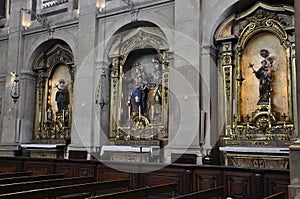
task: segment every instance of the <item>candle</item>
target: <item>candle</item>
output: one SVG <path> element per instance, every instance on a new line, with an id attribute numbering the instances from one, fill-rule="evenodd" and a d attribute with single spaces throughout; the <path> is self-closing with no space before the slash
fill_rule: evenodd
<path id="1" fill-rule="evenodd" d="M 246 100 L 246 113 L 248 116 L 248 97 Z"/>
<path id="2" fill-rule="evenodd" d="M 65 119 L 65 110 L 63 108 L 62 119 L 63 123 Z"/>
<path id="3" fill-rule="evenodd" d="M 271 97 L 269 97 L 269 112 L 271 112 Z"/>
<path id="4" fill-rule="evenodd" d="M 139 119 L 141 115 L 141 106 L 139 106 L 139 111 L 138 109 L 139 113 Z"/>
<path id="5" fill-rule="evenodd" d="M 120 107 L 118 107 L 117 118 L 119 123 L 121 116 L 121 114 Z"/>
<path id="6" fill-rule="evenodd" d="M 130 119 L 131 108 L 129 104 L 128 109 L 128 118 Z"/>
<path id="7" fill-rule="evenodd" d="M 282 104 L 283 114 L 287 113 L 286 112 L 285 100 L 285 96 L 283 96 L 282 100 Z"/>
<path id="8" fill-rule="evenodd" d="M 233 103 L 233 114 L 236 115 L 236 102 L 234 98 Z"/>
<path id="9" fill-rule="evenodd" d="M 152 104 L 151 108 L 152 116 L 152 120 L 154 117 L 154 106 Z"/>

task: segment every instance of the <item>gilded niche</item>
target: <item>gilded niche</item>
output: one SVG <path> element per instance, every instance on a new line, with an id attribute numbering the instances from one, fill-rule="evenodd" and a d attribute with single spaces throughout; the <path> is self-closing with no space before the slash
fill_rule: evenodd
<path id="1" fill-rule="evenodd" d="M 32 142 L 41 143 L 68 143 L 71 137 L 70 132 L 71 132 L 72 110 L 72 97 L 75 68 L 73 64 L 73 56 L 71 51 L 66 45 L 57 44 L 48 50 L 42 53 L 37 57 L 34 63 L 34 71 L 38 74 L 37 78 L 36 95 L 36 107 L 35 130 Z"/>
<path id="2" fill-rule="evenodd" d="M 255 35 L 249 40 L 248 44 L 244 50 L 241 60 L 242 68 L 242 75 L 245 79 L 241 87 L 241 114 L 243 118 L 245 118 L 257 109 L 257 104 L 269 103 L 270 100 L 272 111 L 278 112 L 278 120 L 283 122 L 282 114 L 287 114 L 288 106 L 287 102 L 288 92 L 287 65 L 286 52 L 285 48 L 281 45 L 280 40 L 273 34 L 266 32 Z M 267 57 L 263 57 L 260 52 L 262 49 L 269 53 Z M 256 79 L 258 75 L 260 78 Z"/>
<path id="3" fill-rule="evenodd" d="M 128 145 L 160 145 L 162 140 L 167 139 L 168 115 L 168 70 L 169 65 L 167 47 L 167 41 L 165 36 L 161 30 L 153 24 L 149 24 L 145 27 L 138 27 L 120 32 L 113 36 L 112 44 L 109 55 L 111 60 L 110 77 L 110 130 L 109 137 L 113 144 Z M 104 89 L 98 89 L 103 93 Z M 102 93 L 98 93 L 99 98 Z M 101 102 L 101 98 L 96 100 Z"/>
<path id="4" fill-rule="evenodd" d="M 225 129 L 224 133 L 226 145 L 249 146 L 288 146 L 295 139 L 296 135 L 294 127 L 294 113 L 292 105 L 293 95 L 293 75 L 292 71 L 295 66 L 291 56 L 294 54 L 294 43 L 293 11 L 292 7 L 271 6 L 259 2 L 245 12 L 230 17 L 223 22 L 216 32 L 215 37 L 219 50 L 219 67 L 223 74 L 222 83 L 225 95 L 224 94 L 225 113 L 221 113 L 225 118 Z"/>

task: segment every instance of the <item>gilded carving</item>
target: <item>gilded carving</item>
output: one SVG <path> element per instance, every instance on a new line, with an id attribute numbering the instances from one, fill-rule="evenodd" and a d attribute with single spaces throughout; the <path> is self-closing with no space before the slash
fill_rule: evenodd
<path id="1" fill-rule="evenodd" d="M 260 168 L 264 168 L 283 169 L 287 169 L 289 160 L 288 156 L 281 156 L 267 155 L 261 154 L 257 155 L 253 154 L 227 154 L 226 158 L 227 166 L 247 167 Z"/>
<path id="2" fill-rule="evenodd" d="M 231 87 L 231 80 L 232 76 L 231 71 L 231 66 L 226 66 L 228 67 L 223 67 L 224 78 L 224 82 L 226 94 L 226 99 L 228 100 L 230 99 Z"/>

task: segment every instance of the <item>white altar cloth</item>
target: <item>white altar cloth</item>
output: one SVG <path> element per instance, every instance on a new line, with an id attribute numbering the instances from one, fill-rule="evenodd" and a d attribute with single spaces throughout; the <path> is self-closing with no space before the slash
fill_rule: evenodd
<path id="1" fill-rule="evenodd" d="M 101 156 L 106 152 L 118 152 L 120 151 L 127 152 L 146 153 L 154 153 L 159 150 L 159 146 L 122 146 L 112 145 L 110 146 L 106 145 L 108 146 L 103 146 L 102 145 L 100 154 Z"/>
<path id="2" fill-rule="evenodd" d="M 227 146 L 223 147 L 220 147 L 219 149 L 220 151 L 229 152 L 249 153 L 260 153 L 277 154 L 289 154 L 289 148 L 285 148 L 269 147 L 250 147 L 232 146 Z"/>

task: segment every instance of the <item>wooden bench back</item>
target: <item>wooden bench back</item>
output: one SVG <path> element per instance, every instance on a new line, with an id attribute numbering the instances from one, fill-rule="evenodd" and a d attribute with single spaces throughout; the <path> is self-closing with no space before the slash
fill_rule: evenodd
<path id="1" fill-rule="evenodd" d="M 22 182 L 27 182 L 41 180 L 56 179 L 60 178 L 64 178 L 65 176 L 65 174 L 49 174 L 51 175 L 47 175 L 31 176 L 26 176 L 18 177 L 6 178 L 0 179 L 0 184 L 8 184 Z"/>
<path id="2" fill-rule="evenodd" d="M 4 184 L 0 185 L 0 194 L 10 193 L 24 191 L 34 189 L 38 189 L 54 187 L 70 185 L 75 184 L 80 184 L 84 183 L 95 182 L 97 178 L 93 177 L 75 177 L 71 178 L 63 178 L 55 179 L 43 180 L 37 181 L 23 182 L 8 184 Z"/>
<path id="3" fill-rule="evenodd" d="M 210 199 L 222 199 L 223 197 L 224 186 L 212 189 L 201 191 L 196 192 L 180 196 L 173 198 L 176 199 L 197 199 L 201 198 Z"/>
<path id="4" fill-rule="evenodd" d="M 40 189 L 37 189 L 19 192 L 4 194 L 0 194 L 0 199 L 29 199 L 27 198 L 33 199 L 50 198 L 54 198 L 58 196 L 62 196 L 66 195 L 84 193 L 90 193 L 89 195 L 93 194 L 99 190 L 104 189 L 118 188 L 123 187 L 127 189 L 130 187 L 130 180 L 116 180 L 114 181 L 96 182 L 80 184 L 63 186 Z M 68 197 L 63 197 L 66 198 Z"/>
<path id="5" fill-rule="evenodd" d="M 285 192 L 280 192 L 275 194 L 262 198 L 265 199 L 285 199 L 286 198 L 286 194 L 288 193 Z"/>
<path id="6" fill-rule="evenodd" d="M 142 188 L 140 188 L 132 190 L 120 192 L 109 194 L 102 195 L 100 196 L 96 196 L 92 197 L 93 199 L 97 198 L 98 199 L 128 199 L 135 198 L 133 199 L 143 198 L 147 198 L 150 196 L 158 195 L 164 193 L 172 193 L 172 197 L 174 197 L 177 190 L 178 183 L 171 183 L 169 184 L 167 184 L 154 186 Z"/>
<path id="7" fill-rule="evenodd" d="M 0 173 L 0 179 L 7 178 L 17 177 L 28 176 L 32 175 L 32 172 L 10 172 L 6 173 Z"/>

